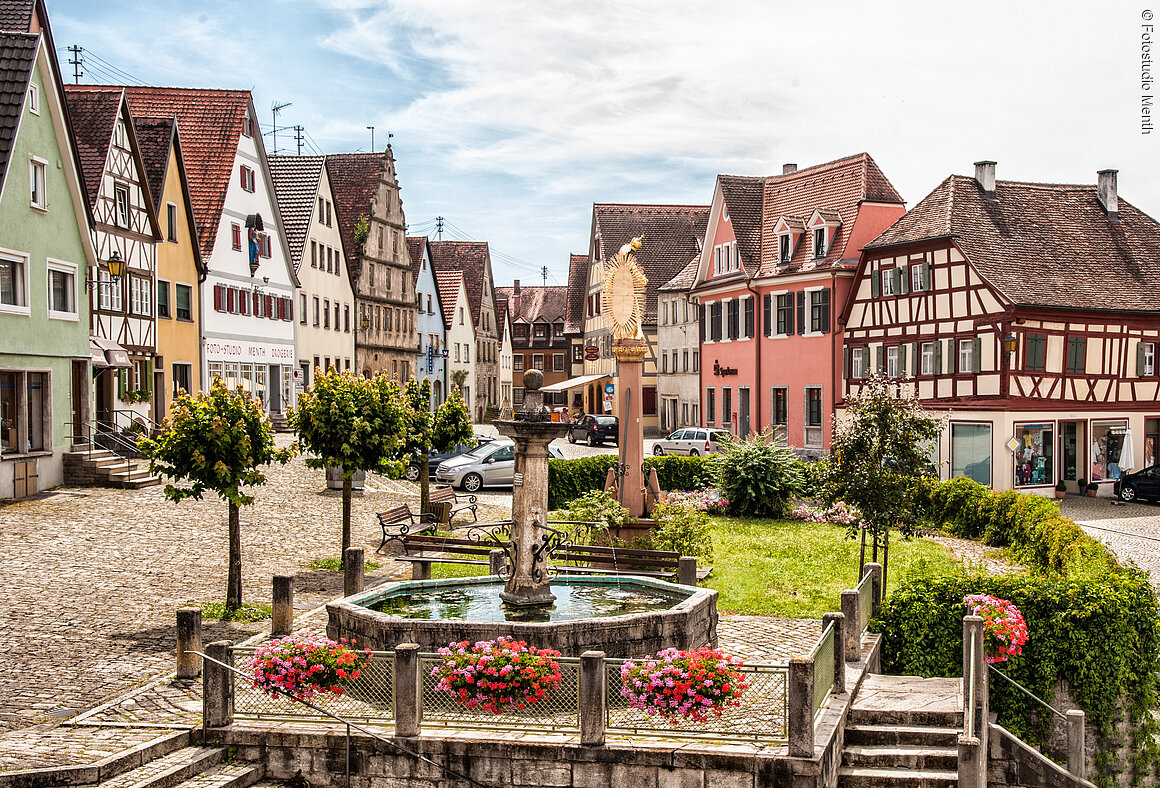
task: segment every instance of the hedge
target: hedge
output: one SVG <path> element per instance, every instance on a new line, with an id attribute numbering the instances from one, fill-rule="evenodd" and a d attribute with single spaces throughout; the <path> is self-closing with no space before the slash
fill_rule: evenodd
<path id="1" fill-rule="evenodd" d="M 1062 515 L 1055 500 L 1040 496 L 1009 491 L 998 493 L 970 479 L 958 478 L 930 485 L 928 493 L 927 514 L 933 524 L 953 535 L 982 541 L 990 546 L 1009 547 L 1017 558 L 1037 571 L 1073 576 L 1104 573 L 1115 566 L 1115 561 L 1101 543 L 1087 535 L 1071 520 Z"/>
<path id="2" fill-rule="evenodd" d="M 1030 634 L 1022 655 L 996 667 L 1040 697 L 1049 700 L 1058 681 L 1068 681 L 1070 693 L 1101 740 L 1096 762 L 1102 784 L 1110 784 L 1117 767 L 1117 703 L 1123 698 L 1134 729 L 1134 761 L 1139 765 L 1156 761 L 1156 723 L 1149 712 L 1157 705 L 1157 672 L 1160 668 L 1160 629 L 1155 594 L 1145 574 L 1134 569 L 1117 569 L 1096 577 L 1073 578 L 1024 575 L 960 577 L 916 580 L 904 583 L 885 600 L 870 629 L 883 635 L 882 669 L 891 675 L 962 676 L 962 597 L 983 592 L 1014 602 L 1023 614 Z M 990 706 L 1001 724 L 1025 740 L 1043 744 L 1053 716 L 1042 712 L 1035 703 L 999 677 L 990 678 Z"/>
<path id="3" fill-rule="evenodd" d="M 608 471 L 618 460 L 617 455 L 603 454 L 567 460 L 549 459 L 549 510 L 563 509 L 571 501 L 592 490 L 603 489 Z M 646 469 L 656 468 L 658 476 L 658 483 L 663 491 L 702 489 L 713 485 L 716 477 L 717 458 L 713 456 L 699 457 L 666 456 L 645 457 L 643 464 Z"/>

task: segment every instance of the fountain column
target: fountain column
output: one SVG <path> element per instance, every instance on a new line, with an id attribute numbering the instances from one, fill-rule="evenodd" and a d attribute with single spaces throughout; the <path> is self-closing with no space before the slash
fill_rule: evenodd
<path id="1" fill-rule="evenodd" d="M 620 417 L 620 435 L 618 439 L 619 461 L 624 471 L 618 482 L 624 490 L 618 496 L 621 503 L 633 517 L 645 516 L 643 469 L 642 382 L 643 360 L 648 347 L 643 340 L 631 339 L 617 339 L 613 345 L 613 352 L 618 361 L 618 402 Z"/>

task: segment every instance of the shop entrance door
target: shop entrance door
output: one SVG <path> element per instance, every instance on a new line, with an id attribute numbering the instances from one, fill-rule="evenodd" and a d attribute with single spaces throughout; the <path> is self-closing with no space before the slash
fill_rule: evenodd
<path id="1" fill-rule="evenodd" d="M 1060 426 L 1060 448 L 1059 452 L 1060 462 L 1060 478 L 1065 481 L 1076 482 L 1082 465 L 1080 451 L 1083 444 L 1083 422 L 1073 421 L 1061 421 Z"/>
<path id="2" fill-rule="evenodd" d="M 281 400 L 282 387 L 281 382 L 281 368 L 276 365 L 269 365 L 269 375 L 268 397 L 269 397 L 270 412 L 281 413 L 282 409 Z"/>

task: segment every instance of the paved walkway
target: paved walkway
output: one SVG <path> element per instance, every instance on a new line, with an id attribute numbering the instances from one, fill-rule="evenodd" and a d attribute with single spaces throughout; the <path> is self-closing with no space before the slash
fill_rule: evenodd
<path id="1" fill-rule="evenodd" d="M 1111 498 L 1102 497 L 1092 498 L 1068 495 L 1061 503 L 1061 512 L 1076 522 L 1090 535 L 1104 543 L 1121 561 L 1134 563 L 1150 574 L 1153 586 L 1160 588 L 1160 505 L 1149 503 L 1122 504 Z"/>

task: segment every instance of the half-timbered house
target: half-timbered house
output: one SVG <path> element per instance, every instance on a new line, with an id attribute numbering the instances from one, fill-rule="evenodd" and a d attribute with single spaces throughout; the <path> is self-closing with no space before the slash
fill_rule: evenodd
<path id="1" fill-rule="evenodd" d="M 1160 339 L 1160 224 L 1117 196 L 1117 171 L 1100 171 L 1097 185 L 1068 185 L 996 181 L 994 162 L 977 162 L 974 178 L 952 175 L 864 250 L 855 285 L 840 317 L 845 329 L 842 369 L 847 393 L 857 390 L 863 378 L 876 369 L 914 388 L 925 403 L 948 414 L 949 424 L 932 456 L 937 454 L 943 478 L 966 476 L 993 487 L 1047 493 L 1061 479 L 1075 492 L 1081 479 L 1096 482 L 1105 494 L 1122 472 L 1156 464 L 1160 422 L 1160 383 L 1157 350 Z"/>
<path id="2" fill-rule="evenodd" d="M 65 85 L 73 131 L 82 161 L 86 190 L 94 219 L 94 239 L 99 259 L 120 258 L 125 273 L 117 279 L 96 266 L 90 273 L 97 283 L 90 293 L 90 333 L 95 339 L 115 343 L 128 352 L 129 369 L 101 369 L 95 380 L 97 421 L 113 430 L 124 429 L 140 416 L 151 418 L 161 412 L 165 398 L 165 385 L 155 386 L 154 370 L 157 347 L 155 310 L 156 276 L 156 243 L 161 239 L 152 195 L 146 182 L 145 167 L 124 88 L 86 85 Z"/>

